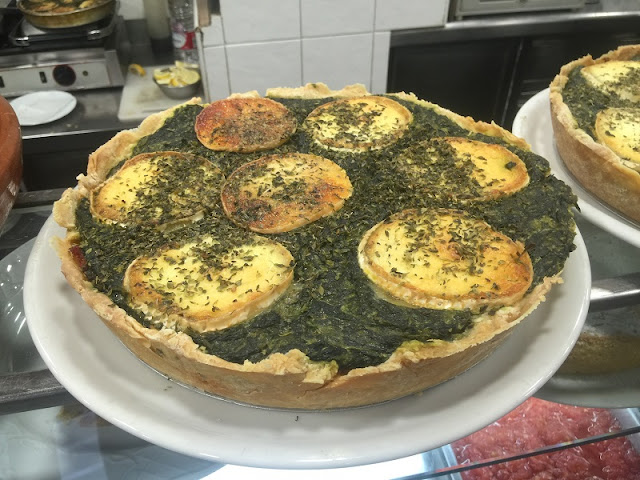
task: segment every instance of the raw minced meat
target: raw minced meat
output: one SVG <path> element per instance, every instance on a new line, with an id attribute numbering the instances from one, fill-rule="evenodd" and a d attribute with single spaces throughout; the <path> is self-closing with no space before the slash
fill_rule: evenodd
<path id="1" fill-rule="evenodd" d="M 620 424 L 609 410 L 568 406 L 531 398 L 504 417 L 485 428 L 453 443 L 452 447 L 458 461 L 462 465 L 483 460 L 506 457 L 527 452 L 544 447 L 622 430 Z M 549 480 L 553 479 L 572 480 L 640 480 L 640 455 L 626 437 L 620 437 L 581 446 L 480 468 L 462 473 L 463 480 Z"/>

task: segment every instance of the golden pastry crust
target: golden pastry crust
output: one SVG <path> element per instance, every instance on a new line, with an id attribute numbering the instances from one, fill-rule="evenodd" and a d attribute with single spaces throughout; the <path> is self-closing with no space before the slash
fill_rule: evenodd
<path id="1" fill-rule="evenodd" d="M 93 287 L 84 277 L 73 258 L 67 241 L 58 239 L 54 245 L 62 261 L 62 271 L 68 281 L 94 310 L 111 331 L 141 360 L 174 380 L 212 394 L 248 404 L 273 407 L 307 409 L 329 409 L 368 405 L 390 400 L 418 392 L 447 380 L 467 370 L 486 357 L 506 339 L 516 325 L 544 299 L 544 295 L 559 278 L 547 279 L 519 302 L 493 316 L 488 315 L 478 318 L 472 332 L 456 342 L 433 341 L 428 344 L 408 344 L 400 348 L 384 364 L 352 370 L 345 375 L 338 374 L 336 364 L 311 362 L 302 351 L 293 350 L 285 354 L 273 354 L 264 360 L 256 363 L 249 362 L 239 365 L 202 352 L 188 335 L 167 329 L 158 330 L 145 328 Z"/>
<path id="2" fill-rule="evenodd" d="M 594 59 L 589 55 L 573 61 L 563 66 L 550 85 L 550 96 L 551 118 L 557 149 L 565 165 L 584 188 L 609 205 L 636 222 L 640 222 L 640 172 L 632 168 L 615 152 L 593 138 L 579 127 L 568 106 L 563 101 L 563 91 L 572 71 L 577 68 L 614 61 L 636 59 L 640 53 L 640 45 L 630 45 L 621 47 L 598 58 Z"/>
<path id="3" fill-rule="evenodd" d="M 194 97 L 181 105 L 177 105 L 166 110 L 146 117 L 137 128 L 121 131 L 89 155 L 86 174 L 81 174 L 77 177 L 78 183 L 76 188 L 69 188 L 64 191 L 59 201 L 54 204 L 52 213 L 55 221 L 64 228 L 71 229 L 75 227 L 75 210 L 80 199 L 89 196 L 89 192 L 95 189 L 105 180 L 112 169 L 122 162 L 132 157 L 132 151 L 139 140 L 159 129 L 167 118 L 171 116 L 175 110 L 186 104 L 199 104 L 202 100 L 198 97 Z"/>
<path id="4" fill-rule="evenodd" d="M 131 154 L 133 146 L 139 139 L 158 129 L 172 113 L 172 109 L 147 118 L 138 129 L 120 133 L 91 155 L 87 175 L 80 178 L 78 188 L 67 190 L 54 207 L 54 219 L 69 230 L 65 239 L 54 239 L 54 246 L 62 262 L 62 271 L 68 281 L 118 338 L 141 360 L 174 380 L 209 393 L 239 402 L 262 406 L 307 409 L 327 409 L 369 405 L 416 393 L 447 380 L 465 371 L 486 357 L 512 332 L 514 327 L 542 301 L 553 284 L 562 282 L 559 275 L 544 279 L 513 304 L 476 317 L 472 328 L 454 341 L 405 342 L 383 363 L 339 373 L 336 362 L 313 362 L 300 350 L 272 354 L 263 360 L 254 363 L 247 360 L 242 364 L 232 363 L 202 351 L 188 334 L 170 329 L 146 328 L 94 287 L 86 278 L 73 252 L 77 241 L 74 213 L 80 201 L 105 178 L 110 169 Z M 473 121 L 411 95 L 402 93 L 395 97 L 431 108 L 468 130 L 498 137 L 520 148 L 528 149 L 527 143 L 494 124 Z M 312 84 L 298 89 L 271 89 L 267 95 L 298 98 L 324 98 L 330 96 L 360 96 L 368 94 L 362 86 L 351 86 L 339 91 L 332 91 L 322 84 Z M 255 91 L 244 96 L 256 96 Z"/>

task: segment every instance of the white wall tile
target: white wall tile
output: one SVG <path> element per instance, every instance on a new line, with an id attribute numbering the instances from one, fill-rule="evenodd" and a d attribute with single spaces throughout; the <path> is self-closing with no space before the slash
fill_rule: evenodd
<path id="1" fill-rule="evenodd" d="M 300 5 L 299 0 L 220 0 L 221 14 L 225 40 L 227 44 L 268 41 L 274 40 L 295 39 L 300 37 Z"/>
<path id="2" fill-rule="evenodd" d="M 373 30 L 375 4 L 375 0 L 301 0 L 301 14 L 302 36 L 307 37 L 333 35 L 338 35 L 369 32 Z"/>
<path id="3" fill-rule="evenodd" d="M 375 32 L 373 39 L 373 61 L 371 85 L 371 93 L 386 93 L 387 85 L 389 59 L 390 43 L 390 39 L 391 35 L 389 31 L 384 32 Z"/>
<path id="4" fill-rule="evenodd" d="M 222 25 L 222 21 L 220 15 L 212 15 L 210 25 L 202 28 L 201 29 L 203 36 L 203 43 L 205 47 L 212 46 L 218 46 L 224 44 L 224 39 Z"/>
<path id="5" fill-rule="evenodd" d="M 376 0 L 375 21 L 375 30 L 389 30 L 413 28 L 439 26 L 444 25 L 448 14 L 449 0 Z"/>
<path id="6" fill-rule="evenodd" d="M 301 85 L 301 47 L 300 40 L 283 41 L 232 45 L 226 45 L 230 84 L 232 93 L 236 93 L 256 90 L 263 96 L 267 88 L 276 87 L 296 87 Z"/>
<path id="7" fill-rule="evenodd" d="M 303 83 L 323 82 L 333 89 L 338 89 L 350 84 L 361 83 L 370 89 L 371 81 L 372 58 L 373 50 L 373 34 L 359 34 L 342 36 L 307 38 L 302 39 L 303 65 Z"/>
<path id="8" fill-rule="evenodd" d="M 206 76 L 208 84 L 208 93 L 210 101 L 214 101 L 220 99 L 228 97 L 231 93 L 230 89 L 226 55 L 224 46 L 218 46 L 214 47 L 204 47 L 204 62 L 206 69 Z"/>

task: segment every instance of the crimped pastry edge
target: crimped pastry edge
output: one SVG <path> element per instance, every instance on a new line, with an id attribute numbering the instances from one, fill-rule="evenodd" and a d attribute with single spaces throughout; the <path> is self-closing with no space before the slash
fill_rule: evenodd
<path id="1" fill-rule="evenodd" d="M 640 54 L 640 45 L 627 45 L 611 51 L 595 59 L 590 55 L 579 58 L 563 66 L 551 82 L 549 96 L 552 125 L 557 149 L 564 164 L 583 187 L 610 206 L 637 222 L 640 222 L 640 173 L 626 166 L 617 154 L 607 147 L 597 142 L 583 130 L 579 128 L 569 108 L 564 102 L 562 94 L 570 73 L 576 68 L 614 60 L 627 60 Z"/>
<path id="2" fill-rule="evenodd" d="M 296 349 L 283 354 L 276 353 L 257 363 L 246 361 L 242 365 L 229 362 L 201 351 L 188 335 L 168 329 L 157 330 L 145 328 L 95 288 L 84 276 L 70 252 L 75 239 L 75 211 L 79 201 L 104 179 L 110 169 L 130 154 L 133 145 L 141 138 L 158 129 L 178 105 L 165 111 L 151 115 L 136 129 L 120 132 L 90 155 L 87 174 L 79 176 L 77 188 L 67 190 L 54 206 L 54 220 L 68 230 L 65 238 L 53 238 L 52 244 L 61 260 L 61 269 L 68 282 L 92 308 L 109 329 L 142 361 L 172 379 L 205 392 L 231 400 L 258 406 L 312 410 L 318 410 L 371 405 L 419 392 L 459 375 L 485 358 L 509 336 L 515 326 L 541 303 L 553 284 L 563 282 L 559 274 L 545 279 L 517 303 L 501 309 L 495 314 L 476 318 L 474 327 L 456 341 L 409 342 L 401 346 L 382 364 L 352 370 L 345 374 L 338 374 L 335 362 L 313 362 L 302 352 Z M 406 93 L 397 93 L 396 97 L 434 109 L 470 131 L 499 137 L 523 149 L 529 149 L 528 143 L 493 123 L 478 122 Z M 330 90 L 326 85 L 317 83 L 293 89 L 285 88 L 270 89 L 266 95 L 291 98 L 323 98 L 331 96 L 356 96 L 369 94 L 362 85 L 352 85 L 337 91 Z M 256 91 L 235 96 L 256 96 Z M 200 99 L 195 98 L 186 103 L 199 103 Z"/>

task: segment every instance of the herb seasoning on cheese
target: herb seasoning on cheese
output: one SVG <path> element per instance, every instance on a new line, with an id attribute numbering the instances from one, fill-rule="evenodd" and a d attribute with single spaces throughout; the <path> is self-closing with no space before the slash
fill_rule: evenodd
<path id="1" fill-rule="evenodd" d="M 194 126 L 204 107 L 189 104 L 176 109 L 158 130 L 137 142 L 132 155 L 174 150 L 204 158 L 227 179 L 224 185 L 212 180 L 208 188 L 198 191 L 200 204 L 209 206 L 200 217 L 177 228 L 161 230 L 143 222 L 130 225 L 104 222 L 92 216 L 86 201 L 76 211 L 86 277 L 147 328 L 164 328 L 168 325 L 190 336 L 201 350 L 233 363 L 257 362 L 274 354 L 298 349 L 315 362 L 336 362 L 340 371 L 380 364 L 396 351 L 414 344 L 455 340 L 471 329 L 478 314 L 493 314 L 514 295 L 520 296 L 561 271 L 572 246 L 574 231 L 571 209 L 576 200 L 568 187 L 550 175 L 545 159 L 491 136 L 470 132 L 430 107 L 389 96 L 372 96 L 353 99 L 271 99 L 290 112 L 299 128 L 289 130 L 284 141 L 266 150 L 238 151 L 207 148 Z M 453 286 L 455 274 L 468 276 L 465 288 L 405 295 L 420 276 L 432 275 Z M 523 272 L 519 283 L 497 274 L 504 263 Z M 381 273 L 371 274 L 369 265 L 388 249 L 391 254 Z M 221 263 L 209 266 L 211 247 L 218 252 L 235 252 L 234 261 L 219 253 Z M 360 252 L 360 244 L 372 230 L 381 241 Z M 437 252 L 446 252 L 450 261 L 433 273 L 428 265 L 439 263 Z M 450 212 L 435 216 L 401 216 L 406 212 Z M 149 281 L 132 282 L 134 272 L 148 272 Z M 177 265 L 189 262 L 191 273 L 182 273 Z M 203 321 L 183 319 L 196 316 L 208 309 Z M 208 246 L 192 256 L 200 240 Z M 259 281 L 264 267 L 272 277 Z M 399 218 L 403 219 L 396 229 L 390 228 Z M 177 283 L 185 284 L 182 298 Z M 123 175 L 115 168 L 111 178 Z M 434 221 L 431 233 L 424 229 Z"/>
<path id="2" fill-rule="evenodd" d="M 595 138 L 595 125 L 597 114 L 608 107 L 619 108 L 640 108 L 640 59 L 635 59 L 622 62 L 609 62 L 576 68 L 570 73 L 562 94 L 565 103 L 578 123 L 578 127 Z"/>

